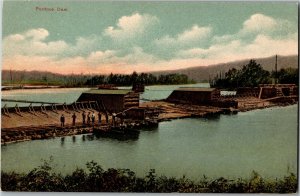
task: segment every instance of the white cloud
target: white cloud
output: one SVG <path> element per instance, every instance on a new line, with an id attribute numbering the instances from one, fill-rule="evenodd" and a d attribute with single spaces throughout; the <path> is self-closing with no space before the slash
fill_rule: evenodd
<path id="1" fill-rule="evenodd" d="M 155 64 L 159 59 L 152 55 L 144 52 L 142 48 L 140 47 L 133 47 L 129 54 L 118 60 L 122 60 L 128 63 L 129 64 L 146 63 L 150 63 Z"/>
<path id="2" fill-rule="evenodd" d="M 293 26 L 289 21 L 281 19 L 275 19 L 271 17 L 258 13 L 251 15 L 243 24 L 240 30 L 237 32 L 233 34 L 227 34 L 218 36 L 214 36 L 212 40 L 215 43 L 228 43 L 234 40 L 242 40 L 243 42 L 247 42 L 249 43 L 253 41 L 258 35 L 264 35 L 276 38 L 285 39 L 291 36 L 296 32 L 297 32 L 297 27 Z"/>
<path id="3" fill-rule="evenodd" d="M 96 51 L 91 53 L 86 59 L 89 65 L 90 64 L 96 66 L 100 66 L 110 64 L 110 65 L 119 64 L 125 64 L 132 65 L 140 63 L 154 63 L 159 60 L 153 56 L 153 55 L 145 53 L 142 48 L 138 47 L 133 47 L 135 48 L 131 48 L 129 53 L 124 55 L 120 55 L 121 51 L 105 50 L 107 51 Z"/>
<path id="4" fill-rule="evenodd" d="M 41 55 L 56 55 L 62 52 L 68 48 L 68 44 L 64 41 L 60 40 L 59 41 L 45 42 L 44 39 L 49 36 L 49 32 L 45 29 L 40 28 L 38 29 L 32 29 L 20 34 L 16 34 L 8 36 L 3 39 L 3 52 L 4 56 L 25 55 L 31 56 L 40 54 Z"/>
<path id="5" fill-rule="evenodd" d="M 246 49 L 249 54 L 253 54 L 257 56 L 269 56 L 277 54 L 284 55 L 297 54 L 298 52 L 298 45 L 297 38 L 277 39 L 272 39 L 271 37 L 263 35 L 258 35 L 254 41 L 250 44 L 246 46 Z"/>
<path id="6" fill-rule="evenodd" d="M 190 29 L 186 30 L 183 32 L 179 34 L 174 37 L 167 35 L 159 39 L 155 40 L 155 44 L 159 47 L 161 47 L 161 45 L 169 47 L 185 47 L 194 45 L 198 45 L 200 44 L 207 39 L 208 39 L 211 34 L 212 30 L 212 28 L 210 27 L 200 27 L 197 25 L 193 25 Z"/>
<path id="7" fill-rule="evenodd" d="M 116 53 L 116 51 L 108 50 L 104 51 L 96 51 L 91 53 L 87 58 L 87 62 L 92 65 L 97 65 L 105 63 L 110 63 L 110 60 L 115 57 Z"/>
<path id="8" fill-rule="evenodd" d="M 101 41 L 102 41 L 101 37 L 96 35 L 91 35 L 93 36 L 83 37 L 77 37 L 74 45 L 69 45 L 68 49 L 65 52 L 66 56 L 79 56 L 77 55 L 86 56 L 90 54 L 90 53 L 99 49 L 99 46 L 100 48 L 102 44 Z"/>
<path id="9" fill-rule="evenodd" d="M 46 41 L 46 39 L 49 35 L 48 30 L 40 28 L 37 29 L 31 29 L 25 32 L 11 35 L 8 36 L 3 39 L 3 52 L 4 56 L 10 56 L 21 55 L 34 56 L 38 55 L 43 56 L 52 56 L 57 58 L 69 56 L 76 56 L 80 55 L 85 56 L 96 49 L 101 45 L 101 36 L 92 35 L 87 37 L 79 37 L 75 39 L 75 44 L 66 43 L 64 40 Z"/>
<path id="10" fill-rule="evenodd" d="M 185 31 L 181 34 L 178 35 L 178 39 L 176 39 L 180 42 L 184 42 L 182 43 L 189 42 L 194 42 L 199 41 L 208 37 L 211 33 L 212 29 L 209 27 L 199 27 L 198 25 L 194 25 L 191 29 Z"/>
<path id="11" fill-rule="evenodd" d="M 250 18 L 244 22 L 242 31 L 245 32 L 249 32 L 262 33 L 274 30 L 277 25 L 277 24 L 276 20 L 268 16 L 258 13 L 253 15 Z"/>
<path id="12" fill-rule="evenodd" d="M 19 42 L 24 40 L 25 38 L 23 35 L 19 34 L 12 34 L 14 35 L 9 35 L 6 39 L 13 42 Z"/>
<path id="13" fill-rule="evenodd" d="M 229 54 L 233 54 L 233 53 L 241 51 L 242 46 L 240 41 L 238 40 L 234 40 L 229 43 L 225 44 L 219 44 L 213 45 L 206 49 L 202 48 L 194 48 L 186 50 L 181 50 L 177 53 L 179 57 L 184 58 L 195 58 L 212 59 L 216 58 L 225 57 Z"/>
<path id="14" fill-rule="evenodd" d="M 216 44 L 211 46 L 207 49 L 201 48 L 194 48 L 186 50 L 182 50 L 178 52 L 178 58 L 192 59 L 213 60 L 218 63 L 220 63 L 238 60 L 250 58 L 257 58 L 271 56 L 276 54 L 285 55 L 297 54 L 298 49 L 297 38 L 278 39 L 280 40 L 272 39 L 271 37 L 263 35 L 258 35 L 252 43 L 248 44 L 242 43 L 242 40 L 235 40 L 227 43 L 221 44 Z"/>
<path id="15" fill-rule="evenodd" d="M 28 38 L 32 38 L 34 40 L 42 40 L 46 38 L 49 34 L 49 33 L 46 29 L 40 28 L 36 29 L 32 29 L 26 32 L 25 35 Z"/>
<path id="16" fill-rule="evenodd" d="M 188 28 L 173 36 L 167 35 L 163 36 L 159 39 L 152 38 L 147 42 L 151 47 L 146 48 L 145 42 L 135 42 L 136 39 L 145 37 L 145 33 L 149 32 L 151 26 L 159 21 L 155 16 L 137 13 L 129 16 L 124 16 L 119 19 L 115 27 L 113 26 L 107 27 L 102 35 L 93 35 L 86 37 L 78 37 L 73 44 L 67 43 L 63 40 L 47 41 L 49 33 L 46 29 L 31 29 L 25 32 L 7 36 L 3 40 L 3 69 L 8 69 L 11 65 L 13 69 L 24 70 L 38 70 L 51 71 L 65 73 L 130 73 L 134 70 L 141 72 L 148 71 L 166 70 L 221 63 L 248 58 L 256 58 L 270 56 L 275 54 L 284 55 L 298 54 L 298 31 L 287 21 L 273 18 L 260 14 L 254 14 L 241 25 L 241 29 L 234 34 L 216 35 L 212 35 L 213 29 L 209 26 L 200 26 L 196 24 Z M 118 45 L 119 40 L 123 44 Z M 132 39 L 129 43 L 125 41 Z"/>
<path id="17" fill-rule="evenodd" d="M 144 33 L 145 33 L 148 28 L 152 26 L 158 22 L 158 18 L 156 16 L 152 16 L 147 14 L 142 15 L 138 13 L 136 13 L 130 16 L 124 16 L 120 18 L 119 19 L 117 23 L 116 27 L 110 26 L 104 30 L 104 35 L 106 35 L 116 40 L 122 40 L 132 38 L 136 38 L 136 36 L 140 36 Z"/>

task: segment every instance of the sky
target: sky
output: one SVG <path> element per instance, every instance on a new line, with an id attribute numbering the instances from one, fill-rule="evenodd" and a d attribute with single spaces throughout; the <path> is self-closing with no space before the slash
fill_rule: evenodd
<path id="1" fill-rule="evenodd" d="M 203 66 L 245 59 L 267 57 L 275 55 L 298 55 L 298 2 L 156 2 L 139 2 L 71 1 L 22 1 L 3 1 L 2 41 L 3 47 L 2 52 L 3 56 L 2 69 L 47 71 L 65 74 L 106 74 L 113 73 L 128 74 L 134 71 L 143 72 L 178 69 L 197 66 Z"/>

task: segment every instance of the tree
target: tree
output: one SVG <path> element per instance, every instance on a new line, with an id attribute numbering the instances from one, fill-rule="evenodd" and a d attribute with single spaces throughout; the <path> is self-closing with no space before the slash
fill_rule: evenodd
<path id="1" fill-rule="evenodd" d="M 227 88 L 231 89 L 241 87 L 256 87 L 260 84 L 269 83 L 271 82 L 270 75 L 269 71 L 264 70 L 260 64 L 257 64 L 255 60 L 250 60 L 248 64 L 243 66 L 241 70 L 236 70 L 238 69 L 233 68 L 229 70 L 225 73 L 225 78 L 217 77 L 215 79 L 211 84 L 212 86 L 220 88 Z"/>
<path id="2" fill-rule="evenodd" d="M 255 60 L 250 60 L 250 62 L 246 65 L 244 65 L 238 78 L 239 85 L 245 87 L 255 87 L 259 85 L 260 84 L 266 83 L 270 83 L 270 74 L 268 71 L 264 70 L 260 64 L 257 64 Z"/>
<path id="3" fill-rule="evenodd" d="M 286 69 L 279 69 L 281 70 L 277 73 L 278 83 L 283 84 L 298 84 L 299 82 L 299 76 L 298 69 L 294 68 L 288 68 Z M 276 76 L 276 74 L 273 70 L 272 75 L 273 78 L 277 77 Z"/>

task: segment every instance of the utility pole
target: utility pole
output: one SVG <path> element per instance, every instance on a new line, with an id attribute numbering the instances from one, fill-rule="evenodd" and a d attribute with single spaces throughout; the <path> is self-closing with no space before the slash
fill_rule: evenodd
<path id="1" fill-rule="evenodd" d="M 276 55 L 275 68 L 275 84 L 276 86 L 278 81 L 277 80 L 277 55 Z"/>

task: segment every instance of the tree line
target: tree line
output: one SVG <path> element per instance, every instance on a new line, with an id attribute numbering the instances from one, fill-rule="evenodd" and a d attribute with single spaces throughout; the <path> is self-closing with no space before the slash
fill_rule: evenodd
<path id="1" fill-rule="evenodd" d="M 113 74 L 111 72 L 111 74 L 107 76 L 103 75 L 94 76 L 87 80 L 85 84 L 89 85 L 110 84 L 114 84 L 120 86 L 129 86 L 135 84 L 135 83 L 147 85 L 164 84 L 166 85 L 171 84 L 184 84 L 195 83 L 195 81 L 189 79 L 187 75 L 181 74 L 169 74 L 156 76 L 152 74 L 145 73 L 141 73 L 139 74 L 135 72 L 134 71 L 131 75 Z"/>
<path id="2" fill-rule="evenodd" d="M 183 74 L 174 74 L 156 75 L 148 73 L 140 73 L 134 72 L 131 74 L 114 74 L 112 73 L 108 75 L 92 75 L 74 74 L 68 75 L 56 74 L 48 72 L 41 72 L 33 71 L 35 72 L 20 71 L 16 71 L 2 70 L 2 85 L 23 85 L 27 84 L 38 85 L 57 85 L 67 87 L 75 87 L 94 86 L 104 84 L 113 84 L 119 86 L 128 86 L 132 85 L 136 83 L 147 85 L 166 84 L 164 85 L 173 84 L 184 84 L 195 83 L 195 81 L 188 78 L 188 76 Z"/>
<path id="3" fill-rule="evenodd" d="M 239 87 L 256 87 L 260 84 L 271 84 L 276 82 L 280 84 L 294 84 L 298 85 L 299 78 L 298 69 L 294 68 L 280 69 L 277 73 L 274 71 L 270 72 L 263 69 L 261 65 L 254 60 L 250 60 L 248 64 L 243 66 L 239 70 L 235 68 L 230 69 L 224 74 L 218 74 L 214 79 L 210 81 L 210 85 L 213 87 L 229 89 L 235 89 Z"/>

